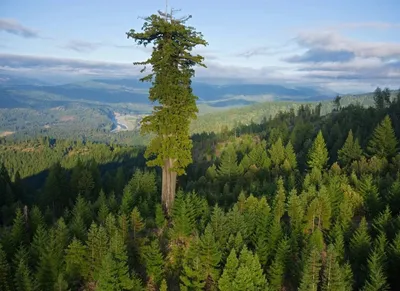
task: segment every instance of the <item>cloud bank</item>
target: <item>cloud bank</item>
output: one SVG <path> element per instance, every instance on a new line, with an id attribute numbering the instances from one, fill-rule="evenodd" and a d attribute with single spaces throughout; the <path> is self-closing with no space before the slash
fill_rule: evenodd
<path id="1" fill-rule="evenodd" d="M 237 53 L 234 57 L 241 61 L 235 63 L 242 64 L 234 66 L 224 59 L 224 53 L 203 48 L 197 49 L 193 52 L 205 56 L 207 69 L 197 68 L 195 77 L 211 82 L 223 81 L 225 83 L 232 82 L 294 84 L 324 86 L 344 94 L 349 91 L 368 91 L 379 85 L 394 88 L 400 87 L 400 42 L 381 42 L 363 41 L 347 37 L 340 33 L 338 27 L 328 30 L 304 31 L 299 33 L 281 46 L 262 46 Z M 134 66 L 131 61 L 124 63 L 86 61 L 82 59 L 71 59 L 9 54 L 0 54 L 0 70 L 6 71 L 31 73 L 52 74 L 116 77 L 139 77 L 141 67 Z M 103 42 L 98 43 L 74 40 L 68 43 L 63 48 L 83 53 L 87 53 L 104 46 L 113 47 L 117 49 L 141 49 L 145 52 L 150 53 L 151 47 L 144 48 L 134 45 L 119 45 Z M 341 25 L 340 29 L 352 28 L 357 29 L 398 29 L 400 25 L 380 23 L 354 23 Z M 266 64 L 255 68 L 250 65 L 250 58 L 258 57 L 257 63 L 261 64 L 265 56 L 276 58 L 279 62 L 273 66 Z"/>
<path id="2" fill-rule="evenodd" d="M 39 38 L 39 36 L 38 32 L 21 24 L 17 21 L 13 19 L 4 18 L 0 18 L 0 31 L 3 31 L 7 33 L 26 38 Z"/>

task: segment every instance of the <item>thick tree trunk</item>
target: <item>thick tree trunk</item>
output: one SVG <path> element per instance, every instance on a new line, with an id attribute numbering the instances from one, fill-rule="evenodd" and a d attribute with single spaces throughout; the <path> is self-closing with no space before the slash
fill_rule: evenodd
<path id="1" fill-rule="evenodd" d="M 174 163 L 174 159 L 169 158 L 164 160 L 164 165 L 162 168 L 162 203 L 166 210 L 169 214 L 175 197 L 176 185 L 177 177 L 177 173 L 170 170 L 173 166 Z"/>

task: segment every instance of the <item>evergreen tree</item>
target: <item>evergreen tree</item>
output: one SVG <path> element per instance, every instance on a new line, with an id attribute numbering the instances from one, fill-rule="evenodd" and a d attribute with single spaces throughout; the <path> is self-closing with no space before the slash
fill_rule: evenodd
<path id="1" fill-rule="evenodd" d="M 234 290 L 238 291 L 247 289 L 264 290 L 267 288 L 267 282 L 257 255 L 253 255 L 252 252 L 247 249 L 247 247 L 243 247 L 239 257 L 239 267 L 237 272 L 236 277 L 233 283 Z"/>
<path id="2" fill-rule="evenodd" d="M 346 281 L 345 273 L 342 269 L 338 262 L 336 253 L 334 245 L 329 245 L 328 248 L 325 265 L 323 270 L 322 281 L 322 291 L 344 291 L 351 290 L 351 286 Z"/>
<path id="3" fill-rule="evenodd" d="M 226 227 L 227 219 L 223 210 L 217 205 L 215 205 L 212 211 L 210 222 L 216 240 L 219 244 L 221 246 L 225 245 L 228 239 L 228 231 Z"/>
<path id="4" fill-rule="evenodd" d="M 326 147 L 325 141 L 321 130 L 320 130 L 317 135 L 311 148 L 308 155 L 308 164 L 311 169 L 315 169 L 320 170 L 324 169 L 327 163 L 329 158 L 328 155 L 328 151 Z"/>
<path id="5" fill-rule="evenodd" d="M 143 230 L 144 226 L 144 223 L 140 213 L 137 207 L 136 207 L 132 210 L 131 215 L 131 229 L 134 241 L 137 237 L 138 233 Z"/>
<path id="6" fill-rule="evenodd" d="M 269 153 L 271 158 L 272 164 L 275 169 L 275 171 L 279 171 L 280 167 L 284 161 L 285 159 L 285 149 L 281 138 L 277 138 L 279 139 L 273 144 L 269 150 Z"/>
<path id="7" fill-rule="evenodd" d="M 362 150 L 357 139 L 354 140 L 352 130 L 350 130 L 348 134 L 348 136 L 343 146 L 338 152 L 338 159 L 341 164 L 341 165 L 345 166 L 350 165 L 353 161 L 357 160 L 361 157 L 362 153 Z"/>
<path id="8" fill-rule="evenodd" d="M 303 270 L 303 273 L 300 286 L 298 291 L 317 291 L 318 289 L 319 281 L 320 283 L 319 273 L 321 269 L 321 253 L 315 248 L 311 250 L 310 254 L 309 254 Z"/>
<path id="9" fill-rule="evenodd" d="M 155 213 L 155 222 L 157 227 L 162 230 L 166 225 L 167 222 L 164 215 L 161 204 L 156 204 Z"/>
<path id="10" fill-rule="evenodd" d="M 43 215 L 38 206 L 34 205 L 29 213 L 29 219 L 30 233 L 34 235 L 39 226 L 44 226 L 44 224 L 45 224 Z"/>
<path id="11" fill-rule="evenodd" d="M 66 270 L 67 274 L 71 281 L 73 281 L 75 286 L 79 284 L 80 280 L 87 277 L 89 269 L 88 261 L 87 246 L 83 245 L 78 239 L 74 238 L 68 246 L 66 250 L 65 260 L 66 264 Z"/>
<path id="12" fill-rule="evenodd" d="M 200 246 L 199 253 L 201 260 L 202 268 L 207 280 L 206 285 L 211 286 L 216 285 L 216 283 L 219 278 L 219 271 L 218 269 L 221 258 L 221 253 L 215 240 L 211 225 L 209 223 L 205 230 L 204 235 L 200 239 Z"/>
<path id="13" fill-rule="evenodd" d="M 277 192 L 273 202 L 273 219 L 279 223 L 281 219 L 285 213 L 286 209 L 286 195 L 284 186 L 283 181 L 284 180 L 280 177 L 277 182 Z"/>
<path id="14" fill-rule="evenodd" d="M 34 235 L 33 240 L 31 246 L 31 252 L 32 262 L 36 263 L 39 259 L 41 252 L 46 248 L 44 247 L 48 244 L 49 236 L 48 238 L 48 233 L 45 228 L 44 225 L 39 225 Z"/>
<path id="15" fill-rule="evenodd" d="M 381 260 L 380 254 L 377 252 L 372 252 L 369 258 L 368 259 L 368 277 L 363 289 L 363 291 L 373 291 L 378 290 L 382 291 L 389 290 L 387 283 L 387 279 L 385 274 Z"/>
<path id="16" fill-rule="evenodd" d="M 195 228 L 195 224 L 196 220 L 194 206 L 182 193 L 178 192 L 172 211 L 172 222 L 173 224 L 170 230 L 172 239 L 184 240 L 189 237 L 189 235 L 193 232 Z"/>
<path id="17" fill-rule="evenodd" d="M 388 274 L 390 285 L 392 288 L 392 290 L 398 290 L 400 287 L 400 282 L 398 279 L 398 271 L 400 267 L 400 231 L 398 231 L 392 243 L 390 244 L 388 253 L 389 259 L 389 263 Z"/>
<path id="18" fill-rule="evenodd" d="M 382 92 L 383 99 L 384 101 L 384 105 L 385 107 L 390 106 L 391 102 L 391 94 L 390 89 L 386 87 Z"/>
<path id="19" fill-rule="evenodd" d="M 221 161 L 219 166 L 217 170 L 218 176 L 222 179 L 229 182 L 234 180 L 241 174 L 241 170 L 237 163 L 237 155 L 235 150 L 233 146 L 229 145 L 224 151 L 221 157 Z"/>
<path id="20" fill-rule="evenodd" d="M 99 205 L 98 213 L 97 214 L 99 223 L 102 224 L 104 224 L 107 217 L 110 213 L 110 211 L 108 207 L 107 202 L 104 196 L 104 200 L 102 199 Z M 99 198 L 100 199 L 101 195 Z"/>
<path id="21" fill-rule="evenodd" d="M 20 259 L 17 265 L 16 270 L 14 275 L 15 289 L 18 291 L 33 291 L 38 290 L 37 287 L 36 282 L 31 272 L 27 263 L 24 259 Z"/>
<path id="22" fill-rule="evenodd" d="M 249 152 L 248 156 L 250 165 L 254 165 L 255 166 L 259 169 L 268 169 L 270 165 L 271 162 L 268 157 L 267 153 L 265 149 L 265 143 L 259 143 Z"/>
<path id="23" fill-rule="evenodd" d="M 365 275 L 363 270 L 366 266 L 367 261 L 369 252 L 371 247 L 371 239 L 368 233 L 367 228 L 367 224 L 365 218 L 362 219 L 356 231 L 350 241 L 350 246 L 352 266 L 355 279 L 355 285 L 358 289 L 361 286 L 365 279 Z"/>
<path id="24" fill-rule="evenodd" d="M 304 212 L 305 211 L 299 196 L 297 195 L 296 191 L 294 191 L 289 194 L 287 209 L 290 220 L 290 224 L 292 229 L 292 232 L 296 232 L 301 230 L 303 222 Z"/>
<path id="25" fill-rule="evenodd" d="M 379 110 L 382 110 L 385 106 L 385 102 L 384 97 L 382 91 L 380 87 L 377 87 L 375 91 L 374 92 L 374 96 L 373 98 L 375 103 L 375 107 Z"/>
<path id="26" fill-rule="evenodd" d="M 14 219 L 12 228 L 11 233 L 11 237 L 13 245 L 16 249 L 20 244 L 22 244 L 26 243 L 26 226 L 24 217 L 21 209 L 17 207 L 16 214 L 16 215 Z"/>
<path id="27" fill-rule="evenodd" d="M 150 245 L 145 246 L 142 251 L 143 253 L 146 270 L 147 275 L 150 281 L 155 283 L 156 285 L 160 284 L 163 278 L 164 274 L 164 259 L 160 249 L 159 243 L 157 239 L 151 242 Z"/>
<path id="28" fill-rule="evenodd" d="M 181 280 L 180 289 L 183 290 L 203 290 L 206 283 L 206 278 L 203 272 L 201 260 L 199 253 L 200 251 L 200 246 L 199 239 L 195 237 L 191 242 L 191 243 L 185 254 L 183 262 L 183 269 L 180 276 L 180 282 Z"/>
<path id="29" fill-rule="evenodd" d="M 134 282 L 131 278 L 128 267 L 127 262 L 128 256 L 127 258 L 126 248 L 124 244 L 122 235 L 120 233 L 116 232 L 110 240 L 110 248 L 103 259 L 101 265 L 97 278 L 98 285 L 96 290 L 103 291 L 112 291 L 133 290 L 134 286 Z"/>
<path id="30" fill-rule="evenodd" d="M 87 252 L 88 254 L 87 261 L 89 269 L 87 276 L 86 281 L 91 282 L 95 282 L 95 274 L 98 273 L 102 266 L 102 263 L 105 256 L 109 251 L 108 246 L 109 239 L 106 231 L 103 226 L 98 226 L 94 222 L 89 229 L 88 234 L 88 238 L 86 243 L 87 245 Z"/>
<path id="31" fill-rule="evenodd" d="M 285 149 L 285 161 L 287 161 L 287 165 L 291 166 L 286 168 L 287 171 L 296 169 L 297 167 L 297 159 L 296 154 L 293 147 L 292 143 L 289 141 L 286 146 Z"/>
<path id="32" fill-rule="evenodd" d="M 280 242 L 274 259 L 269 269 L 269 289 L 278 291 L 282 289 L 286 272 L 286 269 L 288 261 L 290 250 L 290 246 L 288 238 L 283 238 Z"/>
<path id="33" fill-rule="evenodd" d="M 364 199 L 364 203 L 367 213 L 369 217 L 374 217 L 380 212 L 382 203 L 381 202 L 381 198 L 380 198 L 377 186 L 373 183 L 372 176 L 368 175 L 363 177 L 359 184 L 360 193 Z"/>
<path id="34" fill-rule="evenodd" d="M 9 291 L 13 290 L 12 287 L 12 283 L 11 270 L 8 262 L 6 257 L 6 253 L 5 253 L 1 244 L 0 245 L 0 290 Z"/>
<path id="35" fill-rule="evenodd" d="M 60 273 L 57 278 L 54 285 L 54 290 L 59 291 L 71 291 L 68 287 L 68 282 L 66 282 L 62 273 Z"/>
<path id="36" fill-rule="evenodd" d="M 399 214 L 400 214 L 400 173 L 398 173 L 396 179 L 390 187 L 389 192 L 388 199 L 388 203 L 392 212 L 394 215 Z"/>
<path id="37" fill-rule="evenodd" d="M 334 111 L 339 111 L 340 107 L 340 102 L 342 98 L 342 96 L 341 98 L 338 94 L 333 101 L 332 101 L 334 105 Z"/>
<path id="38" fill-rule="evenodd" d="M 376 127 L 368 144 L 368 151 L 373 155 L 375 155 L 381 158 L 391 158 L 396 154 L 397 150 L 397 145 L 398 143 L 392 126 L 390 117 L 387 114 L 386 116 L 377 127 Z"/>
<path id="39" fill-rule="evenodd" d="M 234 248 L 233 248 L 230 253 L 229 255 L 221 277 L 218 282 L 219 290 L 224 291 L 228 291 L 233 290 L 233 282 L 236 277 L 236 274 L 238 270 L 239 262 L 237 258 L 236 252 Z"/>
<path id="40" fill-rule="evenodd" d="M 150 90 L 150 101 L 159 103 L 154 109 L 152 114 L 143 118 L 141 122 L 141 133 L 156 133 L 155 137 L 151 141 L 146 150 L 146 158 L 156 156 L 148 164 L 152 166 L 162 166 L 163 183 L 162 188 L 162 202 L 169 211 L 174 200 L 177 175 L 185 174 L 185 167 L 192 162 L 191 153 L 192 143 L 189 136 L 189 130 L 190 120 L 196 117 L 198 110 L 196 104 L 197 97 L 192 93 L 191 84 L 191 78 L 194 74 L 193 66 L 198 65 L 205 67 L 202 55 L 191 55 L 191 50 L 198 45 L 208 45 L 201 33 L 196 32 L 192 27 L 185 26 L 185 21 L 191 18 L 175 19 L 171 14 L 152 15 L 146 18 L 143 27 L 143 32 L 137 32 L 133 29 L 127 33 L 127 37 L 134 39 L 137 44 L 146 46 L 151 43 L 155 45 L 151 57 L 146 61 L 133 63 L 137 65 L 152 65 L 152 73 L 140 80 L 153 82 L 153 86 Z"/>

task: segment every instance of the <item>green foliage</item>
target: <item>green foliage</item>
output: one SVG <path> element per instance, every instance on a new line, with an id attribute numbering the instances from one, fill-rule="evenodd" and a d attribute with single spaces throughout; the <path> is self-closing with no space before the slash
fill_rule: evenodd
<path id="1" fill-rule="evenodd" d="M 183 262 L 183 270 L 180 277 L 181 285 L 180 284 L 181 290 L 202 290 L 206 283 L 205 281 L 206 279 L 203 273 L 201 259 L 199 255 L 199 242 L 198 238 L 194 238 L 191 242 L 190 246 L 185 254 Z"/>
<path id="2" fill-rule="evenodd" d="M 218 177 L 227 181 L 231 181 L 237 178 L 241 173 L 241 169 L 239 165 L 237 163 L 237 155 L 235 150 L 233 146 L 229 145 L 223 153 L 221 157 L 221 161 L 219 166 L 217 170 Z"/>
<path id="3" fill-rule="evenodd" d="M 254 290 L 266 290 L 267 282 L 264 275 L 260 264 L 257 255 L 253 255 L 245 246 L 240 253 L 238 260 L 235 250 L 233 248 L 229 256 L 222 275 L 219 281 L 219 290 L 223 291 L 226 290 L 234 290 L 236 291 L 249 289 Z"/>
<path id="4" fill-rule="evenodd" d="M 233 282 L 236 276 L 239 264 L 236 253 L 235 249 L 232 249 L 229 255 L 221 277 L 218 282 L 219 290 L 224 291 L 228 291 L 233 290 Z"/>
<path id="5" fill-rule="evenodd" d="M 341 267 L 338 261 L 337 254 L 333 245 L 329 245 L 328 248 L 327 255 L 322 277 L 322 290 L 325 291 L 335 291 L 333 290 L 344 291 L 351 290 L 352 286 L 351 287 L 351 282 L 348 282 L 347 274 L 352 271 L 348 265 Z"/>
<path id="6" fill-rule="evenodd" d="M 385 290 L 389 290 L 387 283 L 387 279 L 384 273 L 383 265 L 382 264 L 380 254 L 377 252 L 373 252 L 369 258 L 368 259 L 368 265 L 369 275 L 367 280 L 363 288 L 364 291 L 380 290 L 385 291 Z"/>
<path id="7" fill-rule="evenodd" d="M 338 152 L 338 158 L 339 162 L 343 165 L 347 165 L 351 164 L 354 160 L 359 160 L 362 154 L 362 150 L 357 139 L 354 140 L 352 130 L 350 130 L 348 134 L 348 136 L 343 146 Z"/>
<path id="8" fill-rule="evenodd" d="M 172 19 L 172 15 L 165 17 L 154 14 L 146 18 L 141 33 L 132 29 L 126 36 L 133 39 L 137 44 L 146 46 L 153 43 L 154 47 L 151 58 L 143 62 L 136 62 L 135 65 L 152 65 L 152 72 L 140 80 L 145 81 L 152 81 L 153 85 L 150 90 L 150 101 L 159 103 L 153 110 L 153 114 L 143 118 L 141 122 L 141 132 L 146 133 L 156 133 L 146 150 L 146 157 L 157 156 L 148 164 L 164 167 L 166 159 L 171 159 L 175 162 L 171 169 L 182 175 L 186 166 L 192 162 L 191 153 L 192 144 L 189 135 L 189 121 L 195 117 L 198 110 L 196 104 L 196 97 L 190 88 L 191 78 L 194 74 L 193 66 L 198 65 L 205 67 L 202 55 L 191 55 L 191 50 L 199 45 L 208 45 L 201 34 L 197 32 L 191 27 L 185 26 L 185 20 Z"/>
<path id="9" fill-rule="evenodd" d="M 20 259 L 18 263 L 17 264 L 14 276 L 15 289 L 18 291 L 33 291 L 38 290 L 36 281 L 33 276 L 26 261 L 24 259 Z"/>
<path id="10" fill-rule="evenodd" d="M 163 229 L 166 225 L 166 221 L 161 204 L 157 204 L 155 210 L 155 221 L 156 225 L 158 228 Z"/>
<path id="11" fill-rule="evenodd" d="M 11 286 L 12 279 L 10 266 L 7 260 L 6 255 L 1 244 L 0 245 L 0 290 L 8 291 L 12 290 Z"/>
<path id="12" fill-rule="evenodd" d="M 290 246 L 289 241 L 286 237 L 279 242 L 275 257 L 269 269 L 269 289 L 272 290 L 278 290 L 276 291 L 282 290 L 283 285 L 286 273 L 287 273 L 287 269 L 290 250 Z"/>
<path id="13" fill-rule="evenodd" d="M 365 274 L 362 272 L 365 267 L 367 262 L 368 256 L 371 246 L 371 239 L 368 233 L 367 228 L 367 224 L 365 218 L 362 218 L 357 230 L 352 237 L 350 241 L 350 250 L 352 255 L 350 259 L 351 259 L 353 271 L 355 275 L 356 286 L 360 287 L 365 278 Z"/>
<path id="14" fill-rule="evenodd" d="M 283 183 L 283 179 L 281 177 L 277 182 L 277 192 L 274 199 L 273 206 L 273 219 L 279 223 L 286 210 L 286 195 Z"/>
<path id="15" fill-rule="evenodd" d="M 396 154 L 397 150 L 397 145 L 398 143 L 392 126 L 390 116 L 386 115 L 379 125 L 376 127 L 368 144 L 368 151 L 373 155 L 375 155 L 380 158 L 391 158 Z"/>
<path id="16" fill-rule="evenodd" d="M 213 133 L 193 136 L 193 164 L 187 168 L 187 176 L 178 178 L 176 200 L 168 214 L 164 214 L 157 191 L 162 186 L 158 171 L 151 172 L 145 166 L 143 157 L 133 158 L 133 150 L 113 144 L 108 145 L 47 139 L 11 143 L 0 139 L 0 154 L 7 167 L 0 167 L 0 238 L 0 290 L 164 290 L 168 288 L 190 290 L 399 290 L 398 271 L 400 267 L 400 248 L 399 187 L 400 155 L 363 157 L 360 149 L 367 149 L 369 137 L 383 115 L 391 116 L 393 130 L 399 135 L 398 116 L 400 107 L 397 101 L 388 103 L 388 92 L 383 90 L 385 105 L 381 110 L 346 105 L 346 96 L 339 101 L 343 108 L 321 118 L 324 107 L 303 106 L 296 112 L 280 113 L 276 118 L 264 121 L 260 124 L 238 125 L 236 132 Z M 39 177 L 28 177 L 46 169 Z M 313 135 L 319 132 L 313 143 Z"/>
<path id="17" fill-rule="evenodd" d="M 388 87 L 383 90 L 379 87 L 378 86 L 374 92 L 374 96 L 373 98 L 375 103 L 375 107 L 379 110 L 383 110 L 383 109 L 391 104 L 391 93 Z"/>
<path id="18" fill-rule="evenodd" d="M 136 170 L 132 178 L 125 187 L 123 191 L 122 202 L 122 209 L 126 214 L 130 213 L 135 205 L 139 205 L 137 203 L 146 201 L 151 203 L 157 190 L 156 179 L 154 172 L 150 172 L 146 171 Z"/>
<path id="19" fill-rule="evenodd" d="M 320 282 L 319 273 L 321 269 L 321 253 L 315 248 L 311 250 L 311 251 L 308 255 L 303 271 L 303 273 L 300 285 L 299 290 L 304 291 L 317 291 L 319 282 Z"/>
<path id="20" fill-rule="evenodd" d="M 320 170 L 324 169 L 328 161 L 329 157 L 328 158 L 328 153 L 323 135 L 322 136 L 322 131 L 319 131 L 310 150 L 308 155 L 309 159 L 308 162 L 308 166 L 312 169 L 316 169 Z"/>
<path id="21" fill-rule="evenodd" d="M 83 278 L 87 276 L 89 270 L 88 260 L 87 246 L 82 244 L 80 241 L 74 238 L 68 246 L 66 250 L 65 260 L 66 266 L 66 274 L 70 277 L 73 282 L 79 281 Z"/>
<path id="22" fill-rule="evenodd" d="M 20 244 L 24 244 L 26 236 L 26 228 L 24 219 L 22 211 L 19 207 L 16 212 L 16 215 L 13 222 L 13 226 L 11 232 L 11 239 L 14 246 L 16 249 Z"/>
<path id="23" fill-rule="evenodd" d="M 269 153 L 271 157 L 272 165 L 277 169 L 278 169 L 285 159 L 285 149 L 281 138 L 277 138 L 279 139 L 273 144 L 269 150 Z"/>
<path id="24" fill-rule="evenodd" d="M 150 281 L 155 283 L 158 285 L 160 284 L 164 276 L 164 259 L 162 254 L 160 248 L 158 240 L 153 240 L 150 244 L 144 247 L 142 251 L 146 268 L 146 272 L 148 277 Z"/>
<path id="25" fill-rule="evenodd" d="M 124 245 L 123 238 L 120 233 L 116 232 L 110 240 L 110 248 L 103 258 L 101 263 L 101 267 L 97 275 L 98 281 L 97 290 L 109 291 L 130 290 L 134 290 L 134 280 L 132 280 L 127 263 L 127 257 L 126 250 Z"/>
<path id="26" fill-rule="evenodd" d="M 137 239 L 136 238 L 141 231 L 142 231 L 144 227 L 144 223 L 140 213 L 137 207 L 134 207 L 130 215 L 130 223 L 133 239 Z"/>
<path id="27" fill-rule="evenodd" d="M 202 268 L 203 272 L 207 279 L 207 286 L 215 285 L 219 277 L 219 265 L 221 258 L 221 253 L 215 240 L 211 225 L 208 224 L 202 237 L 200 237 L 200 248 L 199 253 L 201 260 Z"/>

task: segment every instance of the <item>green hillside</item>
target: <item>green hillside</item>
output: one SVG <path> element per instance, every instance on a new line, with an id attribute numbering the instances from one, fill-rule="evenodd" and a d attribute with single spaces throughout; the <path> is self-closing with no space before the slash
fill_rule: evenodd
<path id="1" fill-rule="evenodd" d="M 116 133 L 110 133 L 114 126 L 111 116 L 116 112 L 133 116 L 147 114 L 151 110 L 148 105 L 128 104 L 106 104 L 75 101 L 67 103 L 60 101 L 59 106 L 48 108 L 36 108 L 33 102 L 31 106 L 19 108 L 0 108 L 0 133 L 8 138 L 16 140 L 23 140 L 27 137 L 44 136 L 52 136 L 65 139 L 74 138 L 81 138 L 93 141 L 110 142 L 125 144 L 138 145 L 144 144 L 148 138 L 142 136 L 136 131 L 124 131 Z M 321 102 L 321 116 L 331 112 L 333 108 L 333 102 L 329 101 L 314 102 L 270 101 L 247 106 L 235 107 L 214 107 L 204 104 L 199 104 L 199 115 L 197 120 L 193 121 L 191 127 L 192 133 L 209 132 L 218 132 L 224 129 L 231 129 L 236 126 L 249 124 L 252 122 L 257 123 L 275 116 L 280 112 L 296 111 L 302 106 L 309 105 L 312 109 Z M 351 104 L 359 104 L 365 107 L 374 105 L 373 93 L 358 95 L 343 95 L 341 101 L 342 107 Z M 31 101 L 36 98 L 42 102 L 46 100 L 63 100 L 61 96 L 56 97 L 45 94 L 36 95 L 31 92 L 29 96 Z M 394 90 L 392 98 L 397 94 Z"/>
<path id="2" fill-rule="evenodd" d="M 179 190 L 170 216 L 164 216 L 160 202 L 160 172 L 145 166 L 142 148 L 47 138 L 15 142 L 1 140 L 0 157 L 4 165 L 0 169 L 0 271 L 3 277 L 0 286 L 19 286 L 21 281 L 28 286 L 39 286 L 37 290 L 53 290 L 53 286 L 66 286 L 73 291 L 114 280 L 130 284 L 132 290 L 157 288 L 180 291 L 194 282 L 202 287 L 208 284 L 217 290 L 240 290 L 252 284 L 261 290 L 299 290 L 310 290 L 312 284 L 326 288 L 328 283 L 340 287 L 334 290 L 359 290 L 365 286 L 400 288 L 397 278 L 400 234 L 400 193 L 399 189 L 400 156 L 397 145 L 400 135 L 400 104 L 398 100 L 380 110 L 353 104 L 321 117 L 317 108 L 306 107 L 280 114 L 274 118 L 242 127 L 237 131 L 194 135 L 193 162 L 178 182 Z M 116 269 L 113 278 L 102 270 Z M 327 280 L 316 279 L 321 272 Z M 327 275 L 335 271 L 335 278 Z"/>

